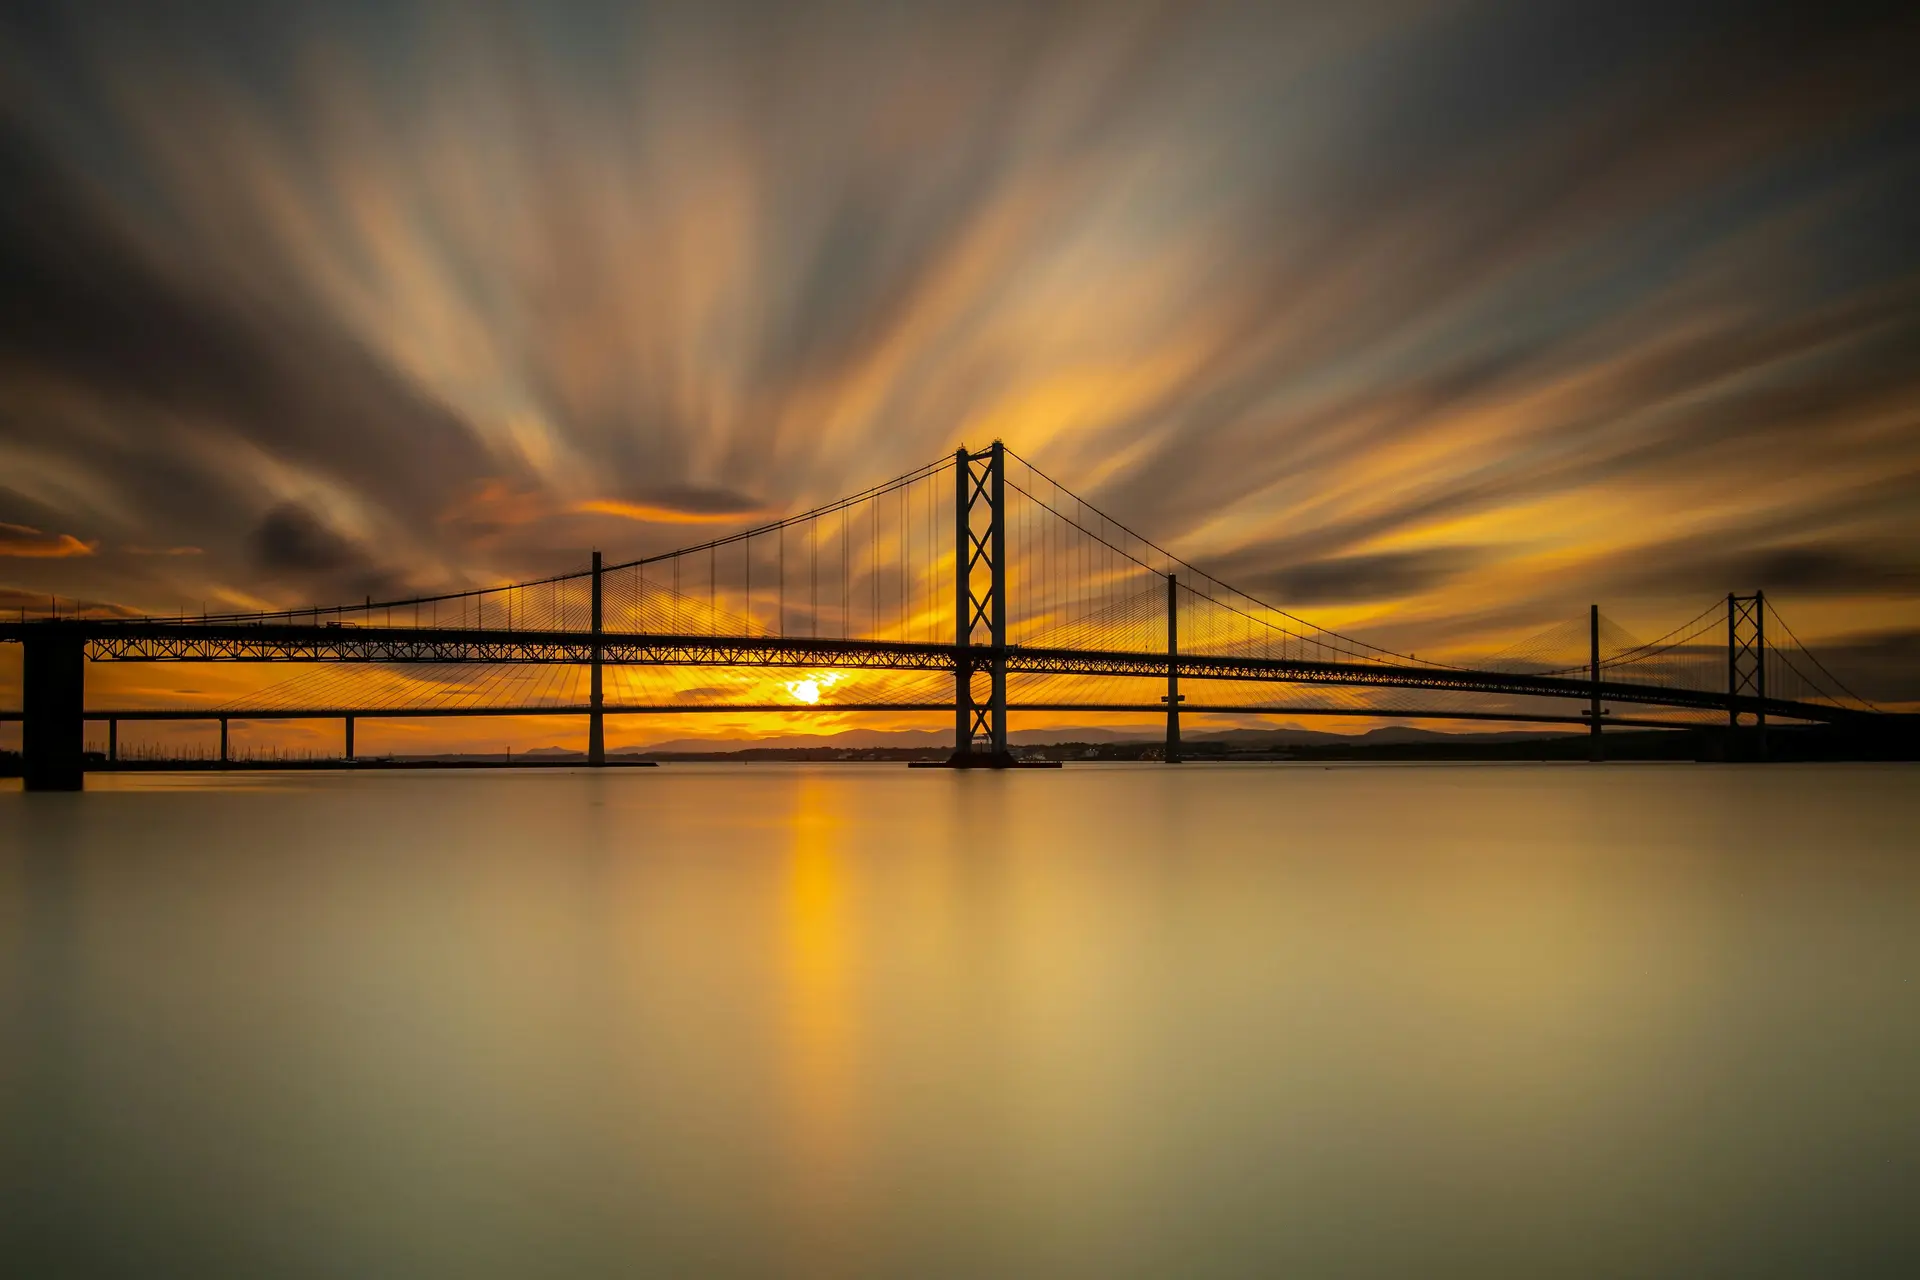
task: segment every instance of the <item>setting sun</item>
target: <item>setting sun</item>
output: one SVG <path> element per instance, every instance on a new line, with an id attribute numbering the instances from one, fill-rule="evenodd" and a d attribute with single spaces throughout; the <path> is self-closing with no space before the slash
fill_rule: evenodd
<path id="1" fill-rule="evenodd" d="M 790 695 L 798 702 L 811 705 L 819 702 L 822 691 L 831 688 L 840 681 L 842 674 L 834 671 L 819 675 L 812 675 L 800 680 L 785 682 L 785 687 Z"/>

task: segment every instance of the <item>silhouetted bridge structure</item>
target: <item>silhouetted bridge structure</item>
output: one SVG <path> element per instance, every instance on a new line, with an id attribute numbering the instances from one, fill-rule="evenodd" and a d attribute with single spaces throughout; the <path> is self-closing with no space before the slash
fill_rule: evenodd
<path id="1" fill-rule="evenodd" d="M 340 718 L 350 759 L 357 719 L 576 714 L 587 721 L 587 763 L 604 764 L 606 716 L 724 712 L 947 712 L 953 716 L 956 767 L 1009 766 L 1008 717 L 1021 712 L 1152 713 L 1166 718 L 1165 759 L 1179 761 L 1181 712 L 1585 724 L 1599 759 L 1603 725 L 1679 728 L 1715 721 L 1763 735 L 1768 720 L 1831 724 L 1876 716 L 1794 639 L 1762 594 L 1730 595 L 1651 643 L 1624 634 L 1597 610 L 1475 662 L 1422 661 L 1313 624 L 1226 585 L 1109 518 L 998 443 L 943 459 L 827 506 L 672 552 L 547 578 L 434 596 L 281 612 L 192 617 L 45 616 L 0 623 L 0 640 L 25 644 L 22 750 L 30 789 L 75 789 L 82 783 L 86 721 L 107 722 L 110 759 L 121 721 L 218 720 L 224 761 L 229 721 Z M 242 699 L 209 707 L 88 709 L 84 692 L 87 662 L 303 663 L 302 673 Z"/>

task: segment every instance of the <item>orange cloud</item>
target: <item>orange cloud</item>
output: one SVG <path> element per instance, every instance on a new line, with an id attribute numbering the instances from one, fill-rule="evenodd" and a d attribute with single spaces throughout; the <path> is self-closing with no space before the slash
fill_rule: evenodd
<path id="1" fill-rule="evenodd" d="M 553 513 L 553 506 L 544 493 L 536 489 L 515 487 L 497 477 L 480 481 L 438 518 L 444 523 L 486 524 L 490 526 L 524 525 L 545 519 Z"/>
<path id="2" fill-rule="evenodd" d="M 54 559 L 94 555 L 98 542 L 83 542 L 68 534 L 49 534 L 28 526 L 0 522 L 0 556 L 23 558 L 43 558 Z"/>
<path id="3" fill-rule="evenodd" d="M 703 512 L 685 510 L 662 506 L 608 499 L 599 499 L 579 503 L 573 508 L 576 512 L 611 515 L 640 522 L 672 524 L 708 524 L 737 522 L 744 516 L 755 514 L 751 512 L 725 511 Z"/>

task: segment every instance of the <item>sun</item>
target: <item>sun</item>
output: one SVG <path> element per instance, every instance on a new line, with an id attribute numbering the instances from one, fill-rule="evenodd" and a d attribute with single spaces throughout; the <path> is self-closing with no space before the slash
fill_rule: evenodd
<path id="1" fill-rule="evenodd" d="M 784 686 L 792 697 L 798 702 L 809 705 L 818 704 L 823 690 L 831 688 L 841 680 L 841 674 L 837 672 L 830 672 L 820 675 L 812 675 L 797 681 L 785 682 Z"/>

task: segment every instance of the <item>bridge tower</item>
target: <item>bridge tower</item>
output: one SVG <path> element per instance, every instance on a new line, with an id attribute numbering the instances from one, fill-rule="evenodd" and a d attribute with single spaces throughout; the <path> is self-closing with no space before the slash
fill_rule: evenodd
<path id="1" fill-rule="evenodd" d="M 949 763 L 956 767 L 1003 767 L 1012 763 L 1007 736 L 1007 642 L 1006 547 L 1004 445 L 996 439 L 988 449 L 974 454 L 963 445 L 955 453 L 956 501 L 955 546 L 956 750 Z M 989 677 L 988 697 L 984 703 L 974 700 L 973 678 L 980 671 Z"/>
<path id="2" fill-rule="evenodd" d="M 83 787 L 85 637 L 77 625 L 53 620 L 35 625 L 24 637 L 22 748 L 25 786 L 27 790 L 76 791 Z"/>
<path id="3" fill-rule="evenodd" d="M 1728 728 L 1736 730 L 1741 726 L 1740 697 L 1750 697 L 1763 701 L 1767 697 L 1766 676 L 1765 604 L 1763 591 L 1757 590 L 1750 596 L 1728 595 Z M 1760 753 L 1764 759 L 1766 751 L 1766 716 L 1763 704 L 1753 712 Z"/>

